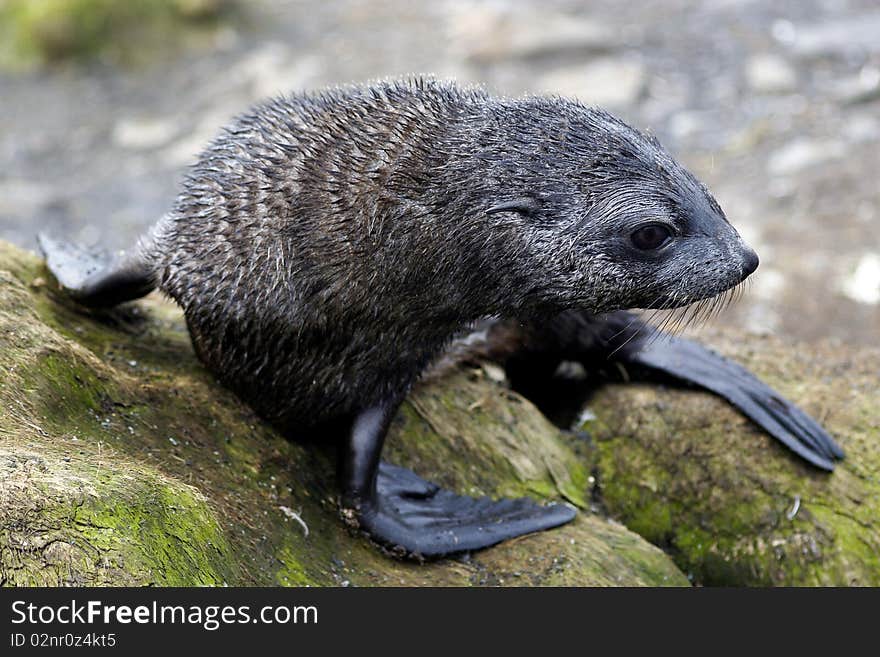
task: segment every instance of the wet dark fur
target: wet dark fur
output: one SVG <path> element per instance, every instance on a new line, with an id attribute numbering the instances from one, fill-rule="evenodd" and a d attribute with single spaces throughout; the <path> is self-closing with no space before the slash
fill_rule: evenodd
<path id="1" fill-rule="evenodd" d="M 175 207 L 140 245 L 140 257 L 150 263 L 158 286 L 183 306 L 198 356 L 224 381 L 266 417 L 296 437 L 327 420 L 345 418 L 384 399 L 401 396 L 457 332 L 487 315 L 537 320 L 574 307 L 592 313 L 632 307 L 675 307 L 720 294 L 743 279 L 742 244 L 705 188 L 651 139 L 603 111 L 560 98 L 506 99 L 432 80 L 410 79 L 281 98 L 263 104 L 235 120 L 203 154 L 186 179 Z M 632 227 L 656 217 L 682 228 L 675 247 L 660 254 L 635 252 L 627 239 Z M 523 209 L 486 213 L 488 208 L 526 198 Z"/>

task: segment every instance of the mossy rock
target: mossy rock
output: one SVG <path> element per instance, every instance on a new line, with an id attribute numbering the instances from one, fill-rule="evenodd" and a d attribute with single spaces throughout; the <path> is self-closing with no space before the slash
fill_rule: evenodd
<path id="1" fill-rule="evenodd" d="M 843 446 L 848 457 L 829 475 L 800 461 L 720 400 L 703 393 L 645 385 L 607 386 L 588 405 L 596 419 L 583 424 L 595 440 L 591 458 L 598 476 L 594 494 L 614 517 L 668 552 L 696 583 L 711 585 L 880 585 L 880 350 L 855 350 L 826 343 L 798 349 L 770 337 L 749 337 L 717 332 L 700 337 L 729 357 L 735 358 L 819 420 Z"/>
<path id="2" fill-rule="evenodd" d="M 53 282 L 37 257 L 0 241 L 0 584 L 19 585 L 688 585 L 688 581 L 663 552 L 624 527 L 586 509 L 566 527 L 513 540 L 467 557 L 420 563 L 393 559 L 362 535 L 350 531 L 338 516 L 332 449 L 298 445 L 282 438 L 214 380 L 195 358 L 179 309 L 155 296 L 108 313 L 83 314 L 54 292 Z M 485 375 L 483 367 L 465 367 L 423 385 L 410 398 L 395 421 L 385 457 L 465 494 L 528 495 L 544 500 L 564 498 L 584 508 L 590 480 L 587 461 L 577 456 L 571 443 L 528 402 Z"/>

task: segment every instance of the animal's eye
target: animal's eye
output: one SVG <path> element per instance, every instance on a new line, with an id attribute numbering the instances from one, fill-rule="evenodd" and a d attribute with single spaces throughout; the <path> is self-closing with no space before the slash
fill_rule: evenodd
<path id="1" fill-rule="evenodd" d="M 672 232 L 666 225 L 654 223 L 643 226 L 633 232 L 630 237 L 632 242 L 635 247 L 641 250 L 656 250 L 669 243 L 673 236 Z"/>

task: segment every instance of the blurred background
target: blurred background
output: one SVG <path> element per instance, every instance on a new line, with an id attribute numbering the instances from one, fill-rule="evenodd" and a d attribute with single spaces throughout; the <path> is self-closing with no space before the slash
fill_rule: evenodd
<path id="1" fill-rule="evenodd" d="M 880 333 L 880 3 L 875 0 L 540 1 L 492 0 L 351 0 L 0 0 L 0 238 L 33 249 L 35 232 L 46 227 L 87 244 L 124 247 L 171 206 L 181 173 L 222 124 L 260 98 L 293 90 L 416 72 L 430 73 L 485 85 L 501 95 L 554 92 L 605 106 L 633 124 L 651 131 L 712 189 L 731 221 L 762 257 L 747 297 L 717 320 L 756 334 L 777 333 L 808 341 L 824 338 L 874 346 Z"/>

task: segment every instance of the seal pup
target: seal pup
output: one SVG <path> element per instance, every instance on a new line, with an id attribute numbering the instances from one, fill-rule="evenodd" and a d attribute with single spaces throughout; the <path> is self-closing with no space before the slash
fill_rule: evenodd
<path id="1" fill-rule="evenodd" d="M 754 271 L 759 259 L 734 230 L 710 192 L 652 139 L 604 111 L 560 98 L 502 98 L 434 79 L 411 78 L 275 98 L 236 118 L 201 155 L 186 177 L 174 207 L 131 251 L 107 260 L 44 234 L 39 239 L 49 267 L 69 296 L 87 307 L 109 306 L 140 297 L 157 287 L 182 306 L 197 355 L 220 380 L 288 436 L 340 440 L 341 505 L 350 518 L 380 543 L 427 557 L 475 549 L 572 521 L 576 510 L 564 504 L 539 505 L 527 499 L 493 501 L 456 495 L 380 459 L 384 438 L 395 412 L 422 371 L 462 329 L 485 317 L 511 318 L 522 330 L 524 357 L 556 350 L 586 361 L 609 357 L 673 375 L 723 394 L 810 462 L 827 469 L 843 453 L 810 418 L 789 421 L 790 405 L 736 366 L 687 341 L 657 342 L 639 351 L 620 342 L 621 308 L 679 308 L 726 293 Z"/>

